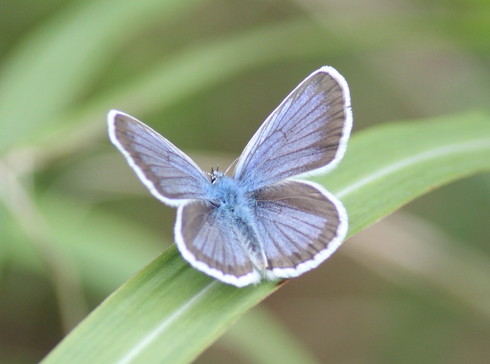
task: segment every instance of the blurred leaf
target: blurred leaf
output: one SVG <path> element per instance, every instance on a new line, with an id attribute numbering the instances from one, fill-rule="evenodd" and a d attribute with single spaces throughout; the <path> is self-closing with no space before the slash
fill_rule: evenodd
<path id="1" fill-rule="evenodd" d="M 63 110 L 90 85 L 109 59 L 127 37 L 150 23 L 174 16 L 176 11 L 183 10 L 194 1 L 163 0 L 143 0 L 137 1 L 115 0 L 94 0 L 74 3 L 25 39 L 19 47 L 2 66 L 0 74 L 0 151 L 53 125 L 54 116 Z"/>
<path id="2" fill-rule="evenodd" d="M 112 216 L 100 209 L 92 209 L 84 212 L 80 206 L 80 202 L 71 202 L 61 198 L 56 194 L 50 194 L 42 199 L 41 210 L 49 225 L 54 237 L 53 244 L 76 263 L 85 284 L 92 289 L 106 295 L 136 272 L 145 264 L 157 256 L 165 247 L 162 237 L 157 235 L 155 231 L 143 227 L 121 216 Z"/>
<path id="3" fill-rule="evenodd" d="M 152 363 L 163 362 L 182 363 L 189 362 L 215 340 L 225 329 L 245 312 L 280 286 L 270 282 L 240 289 L 220 283 L 191 268 L 180 256 L 173 246 L 119 289 L 105 301 L 83 322 L 64 339 L 45 359 L 44 363 L 116 362 L 121 363 L 143 362 Z M 354 234 L 409 201 L 434 188 L 455 179 L 490 169 L 490 119 L 487 115 L 469 114 L 442 118 L 432 121 L 397 123 L 370 129 L 353 137 L 346 157 L 338 169 L 320 180 L 343 200 L 348 210 L 351 222 L 349 234 Z"/>
<path id="4" fill-rule="evenodd" d="M 275 319 L 267 310 L 256 307 L 227 331 L 221 340 L 223 343 L 233 347 L 234 351 L 249 359 L 250 363 L 261 364 L 279 363 L 284 364 L 309 364 L 320 363 L 307 350 L 299 345 L 299 341 L 294 335 L 292 331 L 283 326 L 283 324 Z"/>
<path id="5" fill-rule="evenodd" d="M 162 251 L 165 240 L 153 231 L 123 217 L 109 215 L 101 209 L 93 209 L 79 201 L 70 201 L 64 196 L 54 193 L 48 193 L 37 203 L 40 214 L 45 222 L 48 235 L 49 247 L 60 254 L 80 276 L 81 284 L 92 292 L 105 296 L 121 284 Z M 11 264 L 25 271 L 45 275 L 49 272 L 42 258 L 42 251 L 30 240 L 9 211 L 5 210 L 5 205 L 0 203 L 0 228 L 3 233 L 0 242 L 0 270 L 6 265 Z M 29 225 L 34 232 L 32 220 Z"/>
<path id="6" fill-rule="evenodd" d="M 483 254 L 465 241 L 456 241 L 449 235 L 424 219 L 406 213 L 398 212 L 378 224 L 364 231 L 361 238 L 353 239 L 342 250 L 343 254 L 352 258 L 360 265 L 364 266 L 384 279 L 393 282 L 396 286 L 420 292 L 424 291 L 438 298 L 430 298 L 433 303 L 439 301 L 444 302 L 444 305 L 456 307 L 457 311 L 472 315 L 478 314 L 479 320 L 490 320 L 490 286 L 487 281 L 490 276 L 490 268 L 488 256 Z"/>
<path id="7" fill-rule="evenodd" d="M 42 270 L 42 265 L 33 247 L 25 238 L 25 236 L 20 229 L 17 222 L 10 212 L 3 203 L 0 203 L 0 229 L 1 233 L 0 246 L 0 269 L 3 269 L 10 264 L 19 263 L 23 267 L 28 267 L 28 270 L 38 272 Z"/>
<path id="8" fill-rule="evenodd" d="M 325 53 L 325 48 L 317 46 L 326 38 L 319 26 L 306 21 L 296 19 L 291 21 L 275 23 L 242 31 L 222 37 L 193 44 L 179 52 L 166 56 L 133 79 L 129 79 L 104 92 L 98 94 L 84 104 L 82 108 L 58 116 L 52 134 L 46 133 L 39 152 L 43 154 L 57 153 L 65 153 L 76 148 L 86 148 L 88 138 L 90 142 L 99 137 L 106 124 L 101 121 L 101 115 L 105 116 L 107 110 L 118 108 L 134 115 L 140 115 L 164 109 L 200 91 L 205 90 L 212 85 L 259 65 L 281 61 L 301 59 L 306 56 L 317 56 Z M 346 45 L 330 44 L 328 50 L 332 54 Z M 58 135 L 59 143 L 53 144 L 53 134 Z M 291 47 L 291 40 L 295 41 L 295 47 Z"/>

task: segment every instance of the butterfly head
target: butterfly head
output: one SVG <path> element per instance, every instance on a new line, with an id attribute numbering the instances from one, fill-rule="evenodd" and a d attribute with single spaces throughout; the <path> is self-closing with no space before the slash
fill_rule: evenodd
<path id="1" fill-rule="evenodd" d="M 216 171 L 214 168 L 211 168 L 211 172 L 207 174 L 210 176 L 211 183 L 214 184 L 221 178 L 225 176 L 225 174 L 219 171 L 219 167 L 216 167 Z"/>
<path id="2" fill-rule="evenodd" d="M 210 175 L 211 183 L 209 187 L 208 201 L 215 207 L 219 208 L 223 211 L 227 210 L 230 213 L 235 213 L 236 211 L 247 207 L 251 202 L 246 189 L 244 185 L 239 181 L 216 170 L 212 170 Z"/>

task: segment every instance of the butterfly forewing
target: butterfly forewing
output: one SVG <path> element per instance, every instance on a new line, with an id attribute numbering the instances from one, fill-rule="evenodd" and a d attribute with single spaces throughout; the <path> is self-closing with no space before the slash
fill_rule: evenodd
<path id="1" fill-rule="evenodd" d="M 235 177 L 244 181 L 252 190 L 271 185 L 286 178 L 311 172 L 321 172 L 333 167 L 339 159 L 343 156 L 352 125 L 352 118 L 350 106 L 350 99 L 347 85 L 343 77 L 331 67 L 323 67 L 304 80 L 275 110 L 258 130 L 246 147 L 238 162 L 235 173 Z"/>
<path id="2" fill-rule="evenodd" d="M 210 183 L 204 174 L 191 159 L 162 136 L 138 120 L 126 114 L 112 110 L 108 117 L 110 137 L 112 141 L 126 157 L 130 165 L 135 171 L 144 184 L 148 187 L 154 196 L 166 203 L 172 205 L 178 205 L 192 199 L 206 199 L 206 193 Z"/>
<path id="3" fill-rule="evenodd" d="M 340 202 L 320 186 L 310 182 L 288 181 L 288 182 L 257 191 L 256 224 L 258 235 L 261 240 L 268 260 L 267 275 L 271 278 L 284 278 L 297 276 L 304 272 L 317 266 L 337 249 L 345 237 L 347 230 L 347 216 L 345 210 Z"/>
<path id="4" fill-rule="evenodd" d="M 230 220 L 220 214 L 211 204 L 200 202 L 194 202 L 178 208 L 175 230 L 176 242 L 184 257 L 196 268 L 214 277 L 237 286 L 242 286 L 259 281 L 260 277 L 255 271 L 249 256 L 246 252 L 242 237 Z"/>

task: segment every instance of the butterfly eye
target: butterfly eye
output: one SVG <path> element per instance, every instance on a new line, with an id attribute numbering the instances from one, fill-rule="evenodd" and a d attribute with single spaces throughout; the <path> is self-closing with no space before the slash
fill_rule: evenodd
<path id="1" fill-rule="evenodd" d="M 215 184 L 218 179 L 224 176 L 224 174 L 217 169 L 220 167 L 217 167 L 215 171 L 212 167 L 211 169 L 211 173 L 207 174 L 210 176 L 211 183 L 214 184 Z"/>

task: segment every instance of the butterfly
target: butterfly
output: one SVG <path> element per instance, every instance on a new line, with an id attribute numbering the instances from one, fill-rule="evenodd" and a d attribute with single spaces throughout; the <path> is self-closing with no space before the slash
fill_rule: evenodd
<path id="1" fill-rule="evenodd" d="M 109 136 L 112 142 L 122 153 L 141 181 L 157 199 L 178 209 L 174 231 L 176 244 L 183 257 L 195 268 L 223 282 L 240 287 L 266 280 L 275 280 L 295 277 L 316 267 L 333 253 L 344 241 L 348 228 L 348 217 L 342 202 L 320 185 L 297 178 L 326 172 L 335 167 L 344 155 L 352 126 L 352 115 L 348 85 L 344 78 L 332 67 L 324 66 L 311 74 L 288 95 L 264 122 L 246 146 L 238 160 L 232 176 L 212 169 L 210 173 L 203 172 L 188 156 L 166 139 L 148 126 L 123 112 L 113 110 L 108 113 Z"/>

